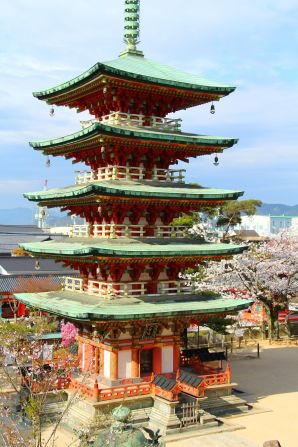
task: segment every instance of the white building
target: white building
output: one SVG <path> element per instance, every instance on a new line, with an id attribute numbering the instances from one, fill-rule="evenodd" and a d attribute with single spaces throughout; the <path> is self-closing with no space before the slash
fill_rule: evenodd
<path id="1" fill-rule="evenodd" d="M 277 234 L 282 231 L 291 230 L 298 234 L 298 216 L 287 216 L 283 215 L 279 216 L 272 215 L 255 215 L 253 216 L 243 216 L 241 224 L 238 227 L 238 229 L 243 230 L 254 230 L 261 236 L 268 236 L 272 235 Z"/>

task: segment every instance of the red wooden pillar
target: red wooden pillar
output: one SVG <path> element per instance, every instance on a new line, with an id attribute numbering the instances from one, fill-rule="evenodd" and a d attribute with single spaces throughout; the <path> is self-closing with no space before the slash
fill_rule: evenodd
<path id="1" fill-rule="evenodd" d="M 162 351 L 161 347 L 157 347 L 153 348 L 153 370 L 154 374 L 161 374 L 162 370 Z"/>
<path id="2" fill-rule="evenodd" d="M 173 349 L 173 371 L 176 372 L 180 367 L 180 346 L 178 344 L 174 344 Z"/>
<path id="3" fill-rule="evenodd" d="M 112 351 L 110 353 L 110 378 L 111 380 L 115 380 L 118 379 L 118 352 Z"/>
<path id="4" fill-rule="evenodd" d="M 140 353 L 139 349 L 132 349 L 131 366 L 131 376 L 132 378 L 136 378 L 140 376 L 140 361 L 139 359 Z"/>

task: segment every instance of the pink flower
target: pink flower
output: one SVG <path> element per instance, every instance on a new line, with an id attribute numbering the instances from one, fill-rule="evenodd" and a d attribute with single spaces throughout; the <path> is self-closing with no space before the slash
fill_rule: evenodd
<path id="1" fill-rule="evenodd" d="M 73 324 L 69 322 L 65 324 L 63 320 L 61 322 L 61 329 L 62 341 L 61 346 L 66 348 L 70 346 L 76 339 L 78 332 L 77 328 Z"/>

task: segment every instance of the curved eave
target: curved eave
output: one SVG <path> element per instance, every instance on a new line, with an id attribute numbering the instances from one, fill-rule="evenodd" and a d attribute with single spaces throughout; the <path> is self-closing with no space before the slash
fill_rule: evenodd
<path id="1" fill-rule="evenodd" d="M 186 200 L 235 200 L 244 194 L 243 191 L 217 190 L 210 188 L 200 188 L 189 185 L 184 185 L 180 188 L 167 184 L 163 186 L 157 186 L 149 182 L 124 184 L 118 184 L 110 182 L 94 182 L 86 185 L 43 191 L 25 193 L 24 197 L 30 201 L 39 202 L 72 199 L 95 196 L 110 196 L 128 198 L 126 197 L 136 198 Z"/>
<path id="2" fill-rule="evenodd" d="M 194 82 L 182 82 L 174 80 L 137 73 L 127 70 L 125 70 L 108 65 L 109 63 L 96 63 L 94 66 L 80 75 L 66 82 L 52 88 L 37 92 L 33 92 L 33 96 L 41 100 L 49 100 L 52 98 L 68 92 L 74 91 L 79 87 L 101 76 L 112 76 L 121 78 L 125 80 L 139 81 L 140 82 L 196 92 L 200 92 L 213 93 L 226 96 L 235 90 L 236 87 L 213 82 L 203 78 L 196 77 L 198 81 Z M 191 79 L 195 77 L 193 75 L 181 72 L 173 68 L 172 70 L 175 78 L 175 73 L 183 74 L 185 78 L 189 77 Z M 142 70 L 142 62 L 148 60 L 138 57 L 137 62 L 141 63 L 139 70 Z M 121 62 L 126 58 L 120 58 L 110 63 L 113 63 Z M 165 67 L 159 64 L 155 63 L 157 67 Z M 146 71 L 146 66 L 144 66 L 144 71 Z M 172 67 L 167 67 L 170 71 Z"/>
<path id="3" fill-rule="evenodd" d="M 242 253 L 246 248 L 246 246 L 227 244 L 204 243 L 190 239 L 177 241 L 177 239 L 167 239 L 166 242 L 153 238 L 149 240 L 135 239 L 128 239 L 124 241 L 105 239 L 97 239 L 87 238 L 83 239 L 77 238 L 72 238 L 65 242 L 51 241 L 40 243 L 23 243 L 19 244 L 25 251 L 34 254 L 41 254 L 58 256 L 62 255 L 67 256 L 98 257 L 121 258 L 185 257 L 228 256 Z"/>
<path id="4" fill-rule="evenodd" d="M 30 146 L 36 150 L 42 150 L 64 146 L 67 148 L 67 145 L 82 141 L 87 141 L 96 136 L 108 135 L 117 137 L 142 139 L 143 140 L 172 143 L 175 143 L 187 145 L 208 146 L 231 147 L 238 142 L 238 139 L 232 138 L 216 137 L 204 135 L 192 135 L 181 133 L 174 133 L 160 132 L 152 130 L 145 130 L 105 125 L 98 122 L 84 129 L 69 135 L 60 138 L 38 142 L 29 142 Z"/>
<path id="5" fill-rule="evenodd" d="M 225 314 L 239 311 L 247 308 L 252 304 L 252 300 L 246 300 L 226 299 L 221 297 L 208 299 L 199 295 L 193 296 L 191 301 L 188 301 L 189 296 L 185 297 L 178 302 L 174 300 L 166 302 L 159 302 L 157 298 L 154 302 L 144 302 L 140 298 L 136 304 L 125 303 L 125 299 L 117 300 L 119 302 L 111 301 L 98 303 L 99 299 L 97 296 L 88 296 L 81 294 L 66 292 L 49 292 L 45 293 L 19 293 L 15 294 L 16 299 L 29 307 L 36 308 L 49 313 L 70 318 L 76 320 L 120 321 L 127 321 L 145 319 L 150 319 L 158 317 L 170 317 L 197 316 L 209 314 Z"/>

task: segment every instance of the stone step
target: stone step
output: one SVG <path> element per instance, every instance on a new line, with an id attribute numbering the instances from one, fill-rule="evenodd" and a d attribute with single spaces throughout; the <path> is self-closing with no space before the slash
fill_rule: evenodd
<path id="1" fill-rule="evenodd" d="M 130 419 L 132 424 L 137 427 L 144 425 L 148 422 L 151 411 L 151 408 L 139 408 L 141 409 L 136 409 L 131 411 L 131 417 Z"/>
<path id="2" fill-rule="evenodd" d="M 211 423 L 213 425 L 217 425 L 219 424 L 215 416 L 206 411 L 204 411 L 204 413 L 200 420 L 201 424 L 204 425 L 208 425 L 208 427 Z"/>
<path id="3" fill-rule="evenodd" d="M 227 414 L 234 414 L 246 412 L 249 410 L 249 406 L 246 401 L 234 395 L 231 395 L 218 398 L 209 398 L 205 401 L 201 403 L 201 408 L 205 410 L 210 412 L 216 416 Z"/>

